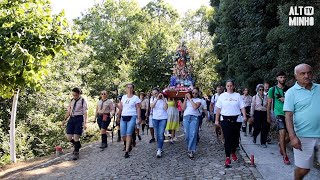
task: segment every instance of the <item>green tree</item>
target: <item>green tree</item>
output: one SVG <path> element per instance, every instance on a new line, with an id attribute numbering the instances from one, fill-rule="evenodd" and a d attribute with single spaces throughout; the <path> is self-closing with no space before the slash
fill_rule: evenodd
<path id="1" fill-rule="evenodd" d="M 28 88 L 21 93 L 19 106 L 17 114 L 16 144 L 17 148 L 17 159 L 24 160 L 46 155 L 53 152 L 55 146 L 60 145 L 64 147 L 68 147 L 68 143 L 65 139 L 64 128 L 61 127 L 61 122 L 64 118 L 65 113 L 71 99 L 71 88 L 80 86 L 87 101 L 89 106 L 89 122 L 94 114 L 95 100 L 90 97 L 86 96 L 90 89 L 84 82 L 85 76 L 90 75 L 93 70 L 92 66 L 82 66 L 83 62 L 86 62 L 89 57 L 92 50 L 89 46 L 82 44 L 67 47 L 65 53 L 57 53 L 53 61 L 48 64 L 47 69 L 48 75 L 38 83 L 43 87 L 43 91 L 36 91 L 32 88 Z M 1 156 L 0 163 L 9 163 L 9 149 L 8 130 L 9 124 L 8 120 L 10 115 L 10 111 L 0 111 L 0 152 Z M 2 108 L 10 107 L 13 102 L 3 99 L 0 102 Z M 94 138 L 97 133 L 90 131 L 86 133 Z M 84 141 L 92 140 L 91 138 Z"/>
<path id="2" fill-rule="evenodd" d="M 140 22 L 144 20 L 141 14 L 141 10 L 136 1 L 124 0 L 117 1 L 115 0 L 107 0 L 102 3 L 98 3 L 88 10 L 88 13 L 84 14 L 82 18 L 75 20 L 80 30 L 89 33 L 85 43 L 93 47 L 93 51 L 90 59 L 87 63 L 93 65 L 93 73 L 90 78 L 85 80 L 92 89 L 91 94 L 97 94 L 99 90 L 107 88 L 108 89 L 113 89 L 115 82 L 120 83 L 120 73 L 125 73 L 129 74 L 129 72 L 122 72 L 120 67 L 124 63 L 128 65 L 130 61 L 134 61 L 141 51 L 142 46 L 142 37 L 140 32 L 143 31 L 143 24 Z"/>
<path id="3" fill-rule="evenodd" d="M 7 98 L 14 96 L 12 105 L 10 135 L 11 138 L 19 143 L 19 140 L 24 138 L 17 139 L 13 136 L 16 134 L 15 127 L 15 121 L 16 107 L 20 90 L 40 90 L 41 86 L 40 81 L 47 75 L 47 67 L 54 57 L 56 53 L 63 50 L 65 45 L 73 43 L 77 41 L 81 38 L 78 34 L 71 32 L 65 18 L 63 18 L 63 13 L 53 16 L 51 13 L 50 1 L 46 0 L 4 0 L 0 2 L 0 60 L 0 97 Z M 14 148 L 16 147 L 14 141 L 9 140 L 14 153 L 11 154 L 11 160 L 16 161 Z M 24 127 L 18 126 L 18 130 Z M 23 140 L 30 140 L 27 137 Z M 26 141 L 21 141 L 24 143 L 29 143 Z M 31 153 L 29 150 L 27 153 Z"/>
<path id="4" fill-rule="evenodd" d="M 183 28 L 184 28 L 185 38 L 188 42 L 188 46 L 192 58 L 191 61 L 193 72 L 193 77 L 196 81 L 196 86 L 200 87 L 202 91 L 206 94 L 210 94 L 213 86 L 218 80 L 217 74 L 214 69 L 215 65 L 218 63 L 218 59 L 214 55 L 211 50 L 213 47 L 212 43 L 213 37 L 208 33 L 209 24 L 212 20 L 214 12 L 214 8 L 210 7 L 203 6 L 198 9 L 194 11 L 188 11 L 185 16 L 182 20 Z"/>
<path id="5" fill-rule="evenodd" d="M 275 58 L 272 68 L 273 76 L 277 70 L 283 70 L 287 72 L 290 78 L 293 78 L 293 70 L 296 65 L 302 63 L 307 63 L 314 67 L 317 70 L 320 66 L 320 57 L 319 53 L 320 41 L 320 24 L 318 23 L 320 19 L 320 12 L 316 10 L 316 9 L 320 9 L 320 5 L 319 1 L 312 1 L 300 0 L 296 1 L 292 0 L 288 0 L 278 4 L 278 10 L 277 12 L 279 21 L 279 25 L 271 29 L 268 33 L 266 39 L 272 48 L 269 52 L 274 54 Z M 297 27 L 289 26 L 288 24 L 290 6 L 297 6 L 295 5 L 303 6 L 307 6 L 312 5 L 315 9 L 314 17 L 315 19 L 315 25 L 308 27 Z M 315 72 L 315 80 L 320 82 L 320 75 L 319 71 L 316 71 Z"/>
<path id="6" fill-rule="evenodd" d="M 132 70 L 130 75 L 132 79 L 139 89 L 139 90 L 146 91 L 150 90 L 150 88 L 155 87 L 165 88 L 169 83 L 170 78 L 172 71 L 170 70 L 173 66 L 172 56 L 177 46 L 182 34 L 182 30 L 181 26 L 178 22 L 179 16 L 176 10 L 162 0 L 157 1 L 148 3 L 144 8 L 142 13 L 144 18 L 142 22 L 144 28 L 141 35 L 143 39 L 144 47 L 137 59 L 132 61 Z"/>
<path id="7" fill-rule="evenodd" d="M 46 66 L 53 58 L 55 53 L 63 49 L 66 44 L 78 38 L 77 35 L 70 32 L 69 27 L 62 13 L 61 14 L 52 16 L 51 13 L 50 1 L 46 0 L 27 0 L 23 1 L 19 0 L 4 0 L 0 2 L 0 58 L 0 96 L 7 98 L 13 97 L 13 92 L 17 89 L 31 88 L 40 89 L 39 82 L 44 77 L 46 76 Z"/>
<path id="8" fill-rule="evenodd" d="M 214 35 L 214 51 L 221 62 L 215 67 L 222 79 L 232 78 L 235 79 L 238 85 L 250 87 L 250 89 L 254 89 L 255 85 L 264 81 L 274 82 L 276 72 L 281 70 L 287 72 L 290 78 L 293 79 L 293 69 L 297 64 L 305 62 L 315 66 L 319 66 L 318 56 L 319 38 L 319 30 L 320 28 L 318 24 L 312 27 L 290 27 L 288 24 L 288 16 L 290 6 L 313 4 L 316 10 L 319 6 L 319 3 L 303 1 L 284 0 L 282 1 L 265 1 L 261 0 L 257 1 L 251 0 L 235 1 L 225 0 L 220 2 L 216 8 L 218 12 L 210 26 L 210 33 Z M 314 15 L 315 21 L 320 18 L 317 11 Z M 211 3 L 217 5 L 217 0 Z"/>

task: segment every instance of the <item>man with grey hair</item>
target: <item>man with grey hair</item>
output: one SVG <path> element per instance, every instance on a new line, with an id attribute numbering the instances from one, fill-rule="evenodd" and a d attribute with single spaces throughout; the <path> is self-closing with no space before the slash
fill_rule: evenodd
<path id="1" fill-rule="evenodd" d="M 313 75 L 311 66 L 307 64 L 300 64 L 295 67 L 294 71 L 295 77 L 297 81 L 294 86 L 287 91 L 286 95 L 286 99 L 284 103 L 284 107 L 286 124 L 290 139 L 292 145 L 294 149 L 294 158 L 296 167 L 294 174 L 295 180 L 300 180 L 304 178 L 309 172 L 311 167 L 312 167 L 315 154 L 316 154 L 318 163 L 320 160 L 320 113 L 319 109 L 320 103 L 320 85 L 312 82 Z"/>

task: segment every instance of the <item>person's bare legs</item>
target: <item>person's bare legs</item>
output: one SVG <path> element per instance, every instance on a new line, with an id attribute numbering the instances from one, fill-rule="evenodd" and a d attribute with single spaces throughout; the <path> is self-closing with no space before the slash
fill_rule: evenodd
<path id="1" fill-rule="evenodd" d="M 124 150 L 122 151 L 129 152 L 130 150 L 131 143 L 132 139 L 132 136 L 128 136 L 127 134 L 127 136 L 123 136 L 122 138 L 124 143 Z"/>
<path id="2" fill-rule="evenodd" d="M 139 128 L 136 128 L 136 136 L 137 136 L 140 141 L 141 139 L 140 132 Z"/>
<path id="3" fill-rule="evenodd" d="M 286 134 L 285 129 L 281 129 L 280 131 L 279 129 L 279 138 L 280 148 L 283 155 L 284 156 L 286 156 L 286 147 L 285 140 Z"/>
<path id="4" fill-rule="evenodd" d="M 281 129 L 280 131 L 279 129 L 279 141 L 280 147 L 283 157 L 283 158 L 287 157 L 286 149 L 286 145 L 288 142 L 288 135 L 285 129 Z M 286 163 L 285 161 L 286 164 L 290 164 L 290 161 Z"/>
<path id="5" fill-rule="evenodd" d="M 175 136 L 175 130 L 171 130 L 171 132 L 172 140 Z"/>
<path id="6" fill-rule="evenodd" d="M 126 138 L 126 152 L 129 152 L 130 146 L 131 146 L 132 136 L 127 135 Z"/>
<path id="7" fill-rule="evenodd" d="M 281 139 L 279 139 L 281 150 L 282 151 L 284 156 L 287 155 L 286 152 L 286 134 L 285 129 L 281 129 L 279 132 L 279 138 Z"/>
<path id="8" fill-rule="evenodd" d="M 150 132 L 152 139 L 155 139 L 154 132 L 154 128 L 150 128 Z"/>
<path id="9" fill-rule="evenodd" d="M 297 180 L 303 180 L 304 177 L 309 173 L 310 169 L 305 169 L 297 167 L 294 172 L 294 179 Z"/>
<path id="10" fill-rule="evenodd" d="M 68 141 L 72 141 L 73 139 L 73 134 L 67 134 L 66 136 Z"/>
<path id="11" fill-rule="evenodd" d="M 76 142 L 80 140 L 80 135 L 72 134 L 67 134 L 67 138 L 69 142 L 70 141 L 74 140 Z"/>

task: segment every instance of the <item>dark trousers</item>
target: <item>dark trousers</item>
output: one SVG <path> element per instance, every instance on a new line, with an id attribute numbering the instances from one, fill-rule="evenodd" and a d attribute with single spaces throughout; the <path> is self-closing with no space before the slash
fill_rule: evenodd
<path id="1" fill-rule="evenodd" d="M 269 123 L 267 121 L 267 112 L 265 111 L 254 111 L 254 125 L 253 136 L 256 140 L 256 138 L 259 134 L 261 131 L 261 138 L 260 140 L 261 144 L 266 144 L 268 131 L 269 129 Z"/>
<path id="2" fill-rule="evenodd" d="M 224 120 L 220 122 L 222 129 L 224 137 L 224 141 L 225 141 L 224 145 L 225 147 L 225 151 L 226 157 L 230 157 L 230 154 L 236 152 L 237 147 L 239 147 L 240 130 L 241 124 L 241 123 L 236 122 L 232 122 Z"/>
<path id="3" fill-rule="evenodd" d="M 205 114 L 203 111 L 202 114 L 198 117 L 199 121 L 199 127 L 201 127 L 203 122 L 204 116 L 205 118 Z"/>
<path id="4" fill-rule="evenodd" d="M 245 107 L 247 118 L 251 117 L 250 116 L 250 110 L 251 106 L 246 106 L 248 107 Z M 249 124 L 249 133 L 252 132 L 252 129 L 254 125 L 253 124 Z M 248 132 L 246 130 L 247 126 L 247 122 L 245 125 L 245 126 L 242 127 L 242 131 L 244 132 Z"/>

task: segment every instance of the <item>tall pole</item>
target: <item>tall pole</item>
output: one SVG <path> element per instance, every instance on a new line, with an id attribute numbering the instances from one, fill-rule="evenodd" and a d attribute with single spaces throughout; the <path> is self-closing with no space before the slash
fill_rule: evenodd
<path id="1" fill-rule="evenodd" d="M 16 158 L 15 141 L 15 123 L 16 119 L 17 105 L 19 94 L 19 89 L 17 89 L 14 95 L 13 101 L 11 114 L 10 127 L 10 160 L 14 163 L 16 163 Z"/>

